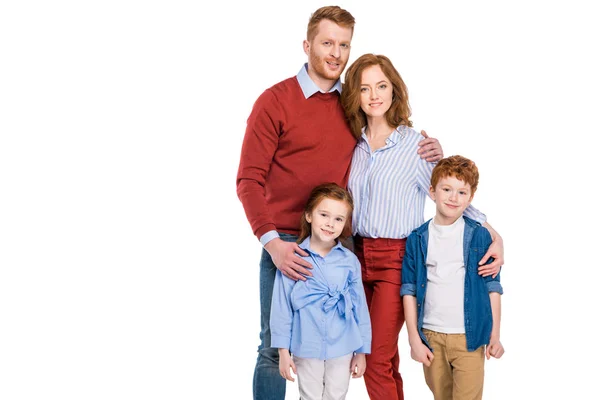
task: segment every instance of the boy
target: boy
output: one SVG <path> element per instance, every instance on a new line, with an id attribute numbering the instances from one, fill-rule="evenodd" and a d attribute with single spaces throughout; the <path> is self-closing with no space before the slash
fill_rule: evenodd
<path id="1" fill-rule="evenodd" d="M 500 342 L 500 296 L 503 292 L 499 275 L 483 277 L 477 274 L 478 261 L 491 244 L 490 232 L 478 223 L 461 214 L 471 202 L 477 188 L 479 175 L 477 168 L 472 161 L 458 155 L 442 159 L 432 171 L 430 195 L 436 204 L 436 216 L 413 231 L 407 239 L 406 252 L 403 262 L 401 289 L 412 359 L 424 364 L 425 379 L 436 400 L 471 400 L 482 399 L 484 374 L 484 356 L 500 358 L 505 350 Z"/>

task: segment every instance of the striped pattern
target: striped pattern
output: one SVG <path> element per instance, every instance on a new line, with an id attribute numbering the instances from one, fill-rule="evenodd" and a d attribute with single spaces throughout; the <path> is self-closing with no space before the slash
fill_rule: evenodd
<path id="1" fill-rule="evenodd" d="M 429 189 L 431 174 L 435 163 L 426 162 L 417 154 L 418 143 L 425 138 L 413 129 L 405 126 L 400 126 L 389 136 L 384 147 L 372 153 L 363 129 L 363 134 L 354 151 L 348 187 L 354 198 L 353 227 L 353 234 L 373 238 L 391 238 L 398 239 L 406 237 L 424 222 L 424 208 Z M 480 222 L 485 222 L 485 215 L 469 205 L 464 214 Z"/>

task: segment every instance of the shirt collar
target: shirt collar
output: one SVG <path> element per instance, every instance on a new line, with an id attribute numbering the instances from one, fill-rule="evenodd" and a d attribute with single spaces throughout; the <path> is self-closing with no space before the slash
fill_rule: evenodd
<path id="1" fill-rule="evenodd" d="M 310 236 L 308 236 L 303 242 L 299 244 L 299 247 L 304 250 L 312 253 L 316 255 L 318 255 L 318 253 L 317 253 L 310 248 Z M 330 252 L 339 249 L 343 251 L 348 250 L 342 245 L 340 240 L 338 240 L 336 244 L 331 250 Z"/>
<path id="2" fill-rule="evenodd" d="M 400 140 L 404 139 L 406 135 L 406 131 L 402 125 L 401 125 L 394 129 L 394 130 L 386 140 L 386 144 L 388 140 L 394 145 L 401 141 Z M 368 144 L 368 140 L 365 133 L 366 127 L 366 126 L 362 128 L 362 130 L 361 139 L 366 143 L 364 144 Z"/>
<path id="3" fill-rule="evenodd" d="M 298 73 L 296 77 L 306 99 L 318 92 L 324 93 L 313 81 L 308 74 L 308 65 L 306 62 L 302 67 Z M 342 88 L 341 80 L 339 78 L 332 88 L 327 92 L 330 93 L 336 90 L 341 94 Z"/>

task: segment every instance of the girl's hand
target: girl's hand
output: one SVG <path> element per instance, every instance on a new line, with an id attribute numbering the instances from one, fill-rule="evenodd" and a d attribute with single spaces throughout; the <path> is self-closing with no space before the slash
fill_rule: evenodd
<path id="1" fill-rule="evenodd" d="M 297 373 L 295 365 L 288 350 L 286 349 L 279 349 L 279 371 L 281 376 L 287 380 L 294 382 L 295 380 L 291 374 L 290 369 L 297 375 Z"/>
<path id="2" fill-rule="evenodd" d="M 366 355 L 363 353 L 357 353 L 352 357 L 350 369 L 353 378 L 358 378 L 363 376 L 366 369 Z"/>

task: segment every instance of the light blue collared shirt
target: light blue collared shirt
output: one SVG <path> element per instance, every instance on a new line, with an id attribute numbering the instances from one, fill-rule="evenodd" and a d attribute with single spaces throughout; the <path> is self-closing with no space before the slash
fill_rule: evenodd
<path id="1" fill-rule="evenodd" d="M 295 281 L 286 277 L 277 269 L 272 300 L 270 321 L 271 337 L 271 347 L 289 349 L 294 355 L 304 358 L 312 358 L 324 360 L 343 356 L 354 352 L 370 354 L 371 348 L 371 324 L 362 281 L 360 263 L 354 254 L 339 243 L 324 257 L 310 250 L 310 236 L 299 245 L 310 255 L 303 258 L 313 264 L 312 275 L 305 281 Z"/>
<path id="2" fill-rule="evenodd" d="M 308 65 L 306 62 L 301 68 L 296 77 L 297 80 L 306 99 L 318 92 L 329 93 L 337 90 L 341 95 L 342 89 L 342 84 L 340 79 L 338 79 L 331 89 L 327 92 L 325 92 L 318 87 L 308 74 Z M 268 232 L 267 232 L 260 237 L 260 243 L 264 246 L 270 241 L 274 239 L 279 237 L 277 231 L 273 230 Z"/>
<path id="3" fill-rule="evenodd" d="M 310 77 L 308 73 L 308 65 L 309 64 L 305 63 L 298 73 L 296 77 L 302 90 L 304 95 L 307 99 L 314 94 L 318 92 L 326 93 L 330 93 L 337 90 L 341 95 L 342 89 L 342 84 L 339 78 L 329 91 L 325 92 L 319 88 L 315 82 Z"/>
<path id="4" fill-rule="evenodd" d="M 423 223 L 425 202 L 429 195 L 431 174 L 435 164 L 422 159 L 417 152 L 419 142 L 425 138 L 413 129 L 405 126 L 398 126 L 386 140 L 386 145 L 372 152 L 364 131 L 354 150 L 348 187 L 354 198 L 353 225 L 353 234 L 371 238 L 388 238 L 397 239 L 406 238 L 412 231 Z M 465 215 L 481 223 L 486 222 L 486 216 L 470 205 L 465 211 Z"/>

